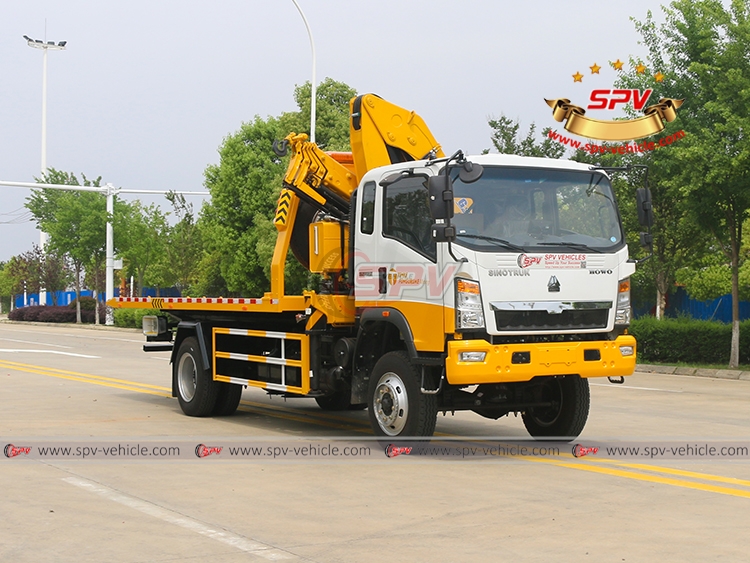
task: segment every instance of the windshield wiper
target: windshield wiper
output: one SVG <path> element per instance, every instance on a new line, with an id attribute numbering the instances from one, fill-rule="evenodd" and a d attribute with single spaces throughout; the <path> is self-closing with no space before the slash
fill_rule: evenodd
<path id="1" fill-rule="evenodd" d="M 470 234 L 458 233 L 457 236 L 476 239 L 490 241 L 514 251 L 521 252 L 525 252 L 524 248 L 513 244 L 506 240 L 494 237 L 482 235 Z"/>
<path id="2" fill-rule="evenodd" d="M 541 242 L 535 244 L 538 246 L 554 246 L 569 247 L 589 251 L 595 253 L 602 253 L 602 251 L 600 250 L 581 243 L 567 242 Z"/>

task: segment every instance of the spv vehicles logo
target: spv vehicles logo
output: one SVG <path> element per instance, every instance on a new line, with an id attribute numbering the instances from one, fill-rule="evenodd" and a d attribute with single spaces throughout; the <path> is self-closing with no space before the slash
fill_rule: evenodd
<path id="1" fill-rule="evenodd" d="M 564 124 L 565 130 L 578 136 L 605 141 L 629 141 L 641 139 L 661 132 L 667 123 L 674 121 L 684 100 L 665 97 L 660 98 L 658 102 L 646 105 L 655 88 L 594 88 L 587 93 L 589 102 L 585 109 L 571 102 L 569 98 L 544 99 L 552 109 L 554 119 Z M 644 113 L 640 118 L 602 120 L 588 117 L 585 111 L 610 110 L 622 109 L 630 103 L 634 111 Z M 641 62 L 633 66 L 636 76 L 642 76 L 647 83 L 648 69 Z M 625 63 L 619 60 L 609 63 L 612 69 L 621 74 Z M 652 75 L 654 85 L 663 83 L 665 77 L 660 71 Z M 574 83 L 583 83 L 584 75 L 577 71 L 572 76 Z M 599 75 L 602 67 L 595 63 L 590 67 L 592 75 Z M 568 139 L 558 139 L 550 135 L 554 139 L 563 142 Z"/>

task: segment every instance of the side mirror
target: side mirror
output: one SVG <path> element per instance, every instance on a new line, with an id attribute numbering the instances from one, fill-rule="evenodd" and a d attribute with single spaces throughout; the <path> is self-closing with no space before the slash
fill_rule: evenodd
<path id="1" fill-rule="evenodd" d="M 459 170 L 459 177 L 461 181 L 467 184 L 477 181 L 483 174 L 484 170 L 482 166 L 468 161 L 464 161 Z"/>
<path id="2" fill-rule="evenodd" d="M 648 249 L 653 253 L 653 237 L 650 233 L 640 232 L 640 243 L 642 247 Z"/>
<path id="3" fill-rule="evenodd" d="M 641 225 L 645 227 L 651 227 L 654 222 L 654 218 L 651 197 L 651 191 L 647 188 L 639 188 L 636 190 L 637 210 L 638 220 Z"/>
<path id="4" fill-rule="evenodd" d="M 450 177 L 446 174 L 433 176 L 428 179 L 428 193 L 431 216 L 437 221 L 452 218 L 454 214 L 452 183 Z"/>
<path id="5" fill-rule="evenodd" d="M 453 242 L 456 237 L 456 231 L 455 227 L 451 225 L 447 225 L 443 223 L 437 223 L 432 225 L 431 229 L 432 237 L 435 242 Z"/>

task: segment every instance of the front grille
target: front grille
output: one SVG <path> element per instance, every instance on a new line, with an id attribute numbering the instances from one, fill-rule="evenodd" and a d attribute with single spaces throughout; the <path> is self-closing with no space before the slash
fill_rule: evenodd
<path id="1" fill-rule="evenodd" d="M 593 309 L 591 310 L 565 310 L 556 314 L 551 314 L 544 310 L 532 310 L 514 311 L 500 310 L 495 312 L 496 327 L 498 331 L 539 330 L 537 331 L 557 330 L 595 329 L 607 327 L 609 309 Z"/>

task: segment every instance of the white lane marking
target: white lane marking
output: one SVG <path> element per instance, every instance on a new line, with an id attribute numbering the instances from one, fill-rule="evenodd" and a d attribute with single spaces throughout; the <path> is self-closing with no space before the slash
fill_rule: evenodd
<path id="1" fill-rule="evenodd" d="M 171 510 L 163 508 L 155 504 L 124 494 L 105 486 L 86 480 L 74 477 L 66 477 L 63 481 L 99 495 L 105 498 L 167 522 L 179 526 L 228 545 L 245 552 L 271 560 L 292 559 L 297 559 L 297 557 L 272 546 L 223 530 L 216 529 L 201 522 Z"/>
<path id="2" fill-rule="evenodd" d="M 42 353 L 62 355 L 75 357 L 95 359 L 101 358 L 101 356 L 87 355 L 60 351 L 54 350 L 46 350 L 24 349 L 0 349 L 0 353 Z"/>
<path id="3" fill-rule="evenodd" d="M 655 388 L 642 387 L 634 386 L 630 386 L 614 384 L 609 384 L 589 383 L 593 386 L 613 387 L 627 389 L 657 391 L 675 393 L 682 393 L 682 390 L 671 390 Z"/>
<path id="4" fill-rule="evenodd" d="M 24 343 L 38 345 L 48 346 L 67 349 L 73 348 L 71 346 L 67 346 L 56 344 L 46 343 L 42 342 L 30 341 L 21 340 L 5 338 L 0 338 L 0 341 L 14 342 L 19 343 Z"/>
<path id="5" fill-rule="evenodd" d="M 43 334 L 75 338 L 106 340 L 128 342 L 143 343 L 143 340 L 137 340 L 120 338 L 104 337 L 93 335 L 77 335 L 68 333 L 60 332 L 38 331 L 34 330 L 34 331 L 18 329 L 13 329 L 13 332 L 22 332 L 36 334 Z M 0 326 L 0 331 L 4 328 Z"/>

